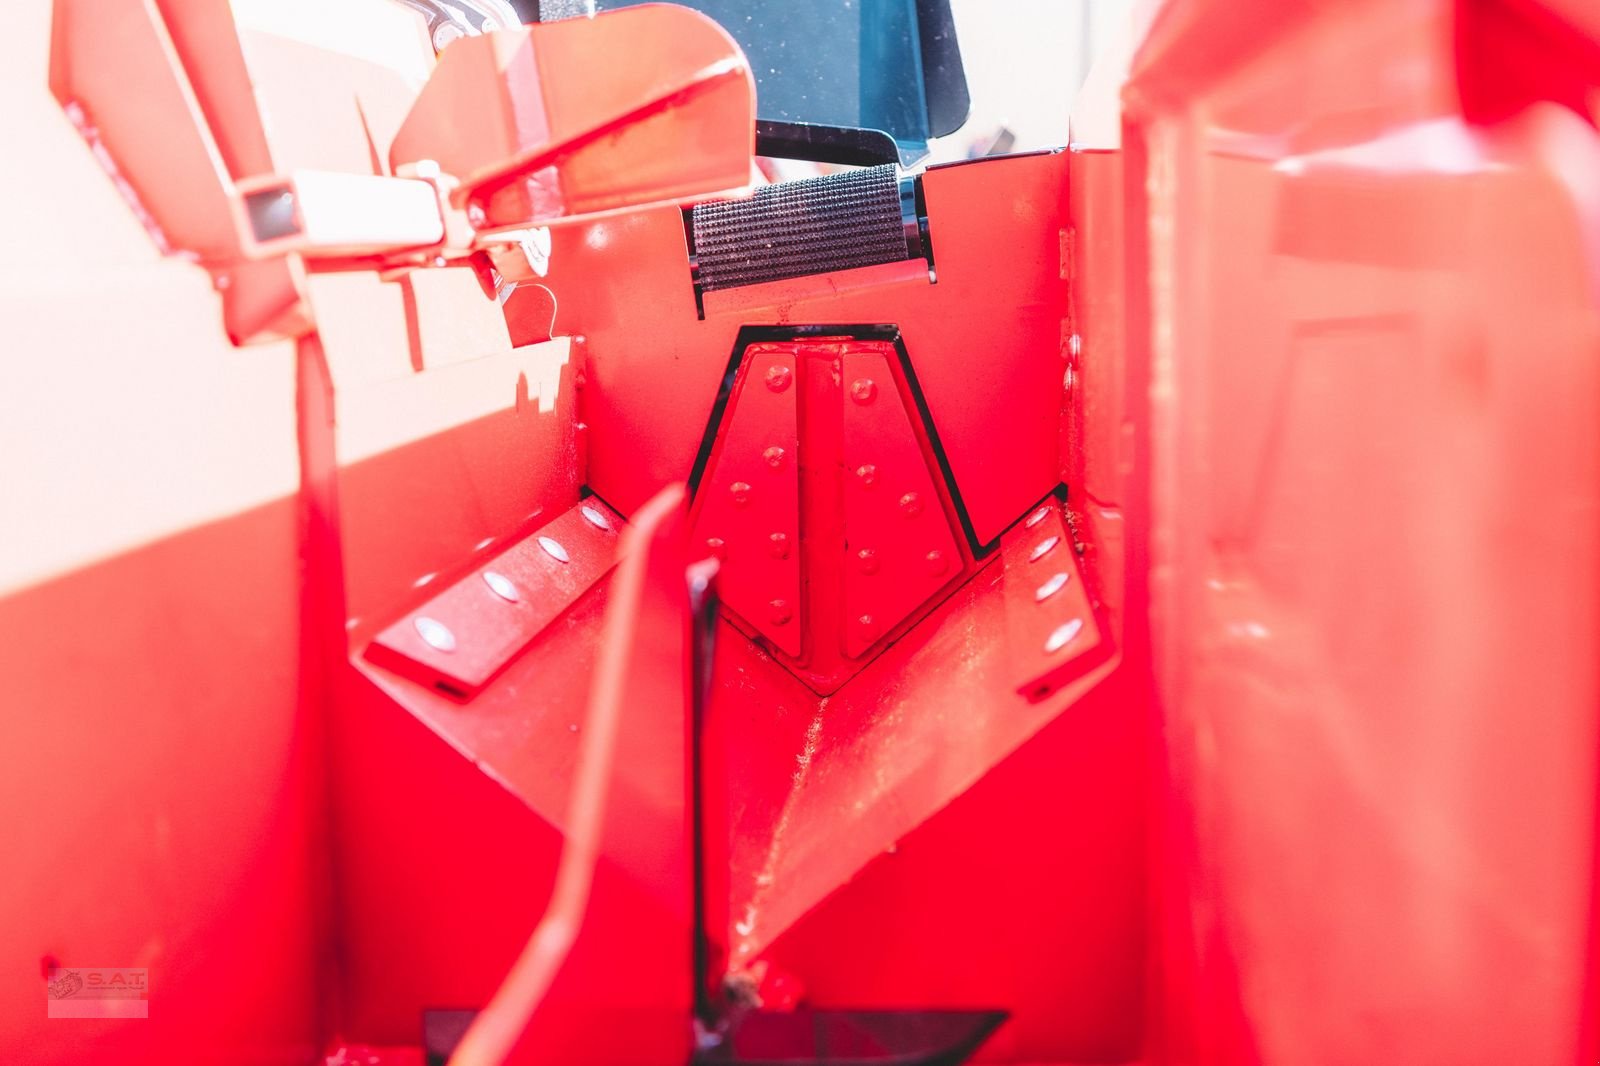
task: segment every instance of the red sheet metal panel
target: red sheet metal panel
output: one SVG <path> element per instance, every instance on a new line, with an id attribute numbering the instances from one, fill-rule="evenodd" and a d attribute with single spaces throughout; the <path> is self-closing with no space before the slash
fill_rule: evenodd
<path id="1" fill-rule="evenodd" d="M 756 653 L 734 646 L 720 656 L 710 715 L 720 723 L 722 748 L 741 757 L 730 783 L 733 835 L 731 957 L 742 966 L 754 961 L 775 938 L 880 852 L 959 795 L 1107 677 L 1114 664 L 1105 634 L 1090 624 L 1057 651 L 1045 651 L 1055 620 L 1080 603 L 1063 590 L 1063 600 L 1039 602 L 1040 567 L 1060 565 L 1031 560 L 1042 536 L 1020 522 L 1002 538 L 1002 550 L 917 625 L 825 699 L 795 686 Z M 1036 693 L 1042 670 L 1082 666 L 1042 699 Z"/>
<path id="2" fill-rule="evenodd" d="M 98 1061 L 143 1065 L 195 1060 L 197 1048 L 253 1049 L 261 1058 L 291 1059 L 321 1046 L 327 981 L 316 933 L 324 914 L 317 888 L 326 879 L 317 716 L 303 700 L 312 671 L 302 644 L 299 469 L 295 435 L 296 353 L 293 344 L 266 345 L 242 359 L 219 328 L 215 297 L 203 270 L 165 259 L 48 88 L 52 6 L 30 3 L 8 13 L 8 61 L 2 73 L 10 148 L 0 190 L 19 210 L 8 223 L 0 296 L 7 322 L 0 360 L 4 502 L 0 509 L 0 662 L 7 681 L 0 702 L 0 957 L 0 1046 L 13 1061 L 54 1066 Z M 51 967 L 89 979 L 85 967 L 146 969 L 149 1017 L 50 1018 L 45 980 Z"/>
<path id="3" fill-rule="evenodd" d="M 1159 1062 L 1594 1062 L 1596 775 L 1600 738 L 1600 601 L 1600 246 L 1595 184 L 1600 158 L 1591 102 L 1575 113 L 1556 95 L 1526 94 L 1504 113 L 1462 112 L 1461 62 L 1488 76 L 1510 37 L 1483 36 L 1479 53 L 1458 50 L 1461 27 L 1485 11 L 1540 22 L 1541 4 L 1371 3 L 1173 3 L 1134 64 L 1126 115 L 1129 357 L 1143 368 L 1142 387 L 1130 388 L 1150 508 L 1131 522 L 1134 555 L 1148 552 L 1155 675 L 1166 720 L 1156 959 L 1163 983 Z M 1548 50 L 1546 87 L 1596 83 L 1595 69 Z"/>

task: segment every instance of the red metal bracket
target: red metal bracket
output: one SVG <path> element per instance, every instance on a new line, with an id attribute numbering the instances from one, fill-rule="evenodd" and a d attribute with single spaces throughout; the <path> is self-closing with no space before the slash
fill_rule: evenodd
<path id="1" fill-rule="evenodd" d="M 1113 649 L 1097 616 L 1077 558 L 1075 539 L 1064 520 L 1060 504 L 1052 501 L 1040 506 L 1001 539 L 1001 582 L 1006 608 L 1007 647 L 1011 650 L 1017 691 L 1031 700 L 1041 700 L 1104 660 Z"/>
<path id="2" fill-rule="evenodd" d="M 367 659 L 457 698 L 468 699 L 478 692 L 550 623 L 562 614 L 615 564 L 620 517 L 592 498 L 571 509 L 486 564 L 479 567 L 379 633 L 366 650 Z"/>

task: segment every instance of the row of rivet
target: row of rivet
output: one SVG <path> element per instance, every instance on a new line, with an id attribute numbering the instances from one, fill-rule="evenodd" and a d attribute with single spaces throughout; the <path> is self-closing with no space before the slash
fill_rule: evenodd
<path id="1" fill-rule="evenodd" d="M 445 653 L 453 652 L 457 646 L 455 635 L 444 623 L 427 616 L 418 616 L 412 623 L 423 641 L 436 650 Z M 495 570 L 485 570 L 481 575 L 483 581 L 494 594 L 504 601 L 515 604 L 521 601 L 520 589 L 509 578 Z M 570 561 L 569 553 L 561 543 L 547 536 L 539 536 L 536 541 L 544 552 L 564 565 Z M 610 531 L 611 522 L 603 512 L 589 505 L 583 505 L 580 512 L 590 524 L 600 529 Z"/>
<path id="2" fill-rule="evenodd" d="M 1048 636 L 1044 644 L 1044 653 L 1053 655 L 1065 648 L 1083 629 L 1083 621 L 1078 618 L 1072 618 L 1054 629 Z M 1035 589 L 1035 603 L 1042 603 L 1051 598 L 1069 583 L 1070 575 L 1067 571 L 1057 571 Z M 1030 563 L 1039 562 L 1049 555 L 1060 543 L 1061 537 L 1052 534 L 1039 542 L 1028 555 Z M 1025 520 L 1024 527 L 1030 529 L 1040 524 L 1050 513 L 1049 506 L 1041 506 Z"/>
<path id="3" fill-rule="evenodd" d="M 769 367 L 763 377 L 767 388 L 775 393 L 785 391 L 793 381 L 793 370 L 781 364 Z M 875 401 L 877 386 L 870 378 L 861 378 L 852 383 L 850 394 L 855 402 L 865 405 Z M 786 533 L 776 532 L 769 535 L 769 552 L 774 559 L 787 559 L 791 550 L 790 539 Z M 774 625 L 784 625 L 793 619 L 793 610 L 786 600 L 778 599 L 769 604 L 769 618 Z M 918 492 L 908 492 L 899 498 L 899 506 L 906 519 L 916 518 L 923 511 L 923 504 Z M 880 567 L 876 551 L 865 547 L 857 553 L 860 572 L 870 575 L 877 573 Z M 754 490 L 748 482 L 735 481 L 728 487 L 735 506 L 746 507 Z M 774 470 L 781 470 L 788 456 L 783 447 L 773 446 L 763 451 L 763 460 Z M 936 549 L 927 553 L 924 560 L 935 574 L 945 573 L 949 565 L 944 553 Z M 864 487 L 870 488 L 877 483 L 877 467 L 872 464 L 861 464 L 855 473 Z M 725 557 L 725 540 L 712 536 L 706 540 L 707 549 L 719 560 Z M 869 615 L 857 620 L 864 628 L 871 629 L 874 622 Z"/>

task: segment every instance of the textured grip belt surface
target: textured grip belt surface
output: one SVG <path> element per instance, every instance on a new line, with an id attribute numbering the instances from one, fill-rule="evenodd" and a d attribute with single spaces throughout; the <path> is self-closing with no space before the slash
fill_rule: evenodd
<path id="1" fill-rule="evenodd" d="M 748 200 L 698 205 L 691 213 L 692 238 L 698 265 L 697 282 L 703 292 L 908 259 L 896 166 L 889 164 L 861 170 L 766 186 Z"/>

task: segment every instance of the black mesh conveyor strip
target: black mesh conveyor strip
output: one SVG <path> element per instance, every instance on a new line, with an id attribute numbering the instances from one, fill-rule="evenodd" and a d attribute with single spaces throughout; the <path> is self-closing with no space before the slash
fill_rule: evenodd
<path id="1" fill-rule="evenodd" d="M 908 259 L 896 166 L 886 165 L 764 187 L 748 200 L 698 205 L 691 212 L 692 238 L 698 265 L 697 283 L 704 292 Z"/>

